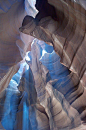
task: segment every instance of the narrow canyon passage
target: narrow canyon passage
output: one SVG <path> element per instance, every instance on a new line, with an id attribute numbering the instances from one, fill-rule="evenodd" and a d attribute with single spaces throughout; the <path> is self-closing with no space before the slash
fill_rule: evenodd
<path id="1" fill-rule="evenodd" d="M 86 130 L 86 41 L 86 4 L 84 0 L 0 0 L 0 129 L 4 130 Z"/>

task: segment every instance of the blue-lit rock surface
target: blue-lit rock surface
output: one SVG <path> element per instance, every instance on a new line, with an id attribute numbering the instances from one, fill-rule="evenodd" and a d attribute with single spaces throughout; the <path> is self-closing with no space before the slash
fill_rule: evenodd
<path id="1" fill-rule="evenodd" d="M 85 90 L 86 82 L 86 41 L 85 34 L 86 26 L 85 28 L 86 14 L 85 0 L 69 0 L 71 1 L 63 0 L 41 0 L 0 0 L 0 130 L 7 130 L 86 130 L 86 88 Z"/>
<path id="2" fill-rule="evenodd" d="M 22 24 L 22 22 L 25 16 L 28 15 L 35 17 L 35 16 L 37 13 L 37 11 L 35 7 L 35 2 L 37 1 L 34 1 L 34 4 L 32 4 L 33 2 L 31 1 L 25 0 L 0 0 L 0 82 L 0 92 L 8 86 L 10 80 L 14 74 L 18 71 L 19 67 L 19 63 L 24 57 L 27 50 L 30 50 L 30 45 L 32 41 L 34 38 L 30 36 L 25 35 L 19 32 L 19 28 Z M 28 8 L 29 10 L 29 11 L 27 10 Z M 26 38 L 27 40 L 27 41 L 25 40 Z M 8 83 L 7 81 L 8 79 Z"/>

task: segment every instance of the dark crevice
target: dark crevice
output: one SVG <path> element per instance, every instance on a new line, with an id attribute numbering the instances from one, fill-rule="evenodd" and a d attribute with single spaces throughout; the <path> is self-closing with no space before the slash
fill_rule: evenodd
<path id="1" fill-rule="evenodd" d="M 35 5 L 37 9 L 39 12 L 36 16 L 35 20 L 36 18 L 36 21 L 40 21 L 41 19 L 45 17 L 50 16 L 55 20 L 57 20 L 57 17 L 55 9 L 52 5 L 49 4 L 47 0 L 37 0 L 36 3 L 36 5 Z"/>

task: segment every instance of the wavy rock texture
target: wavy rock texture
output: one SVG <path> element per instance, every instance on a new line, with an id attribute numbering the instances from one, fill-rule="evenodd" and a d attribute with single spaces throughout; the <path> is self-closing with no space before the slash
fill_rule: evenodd
<path id="1" fill-rule="evenodd" d="M 23 34 L 19 32 L 19 28 L 22 24 L 23 18 L 28 14 L 34 17 L 36 16 L 37 11 L 34 6 L 34 5 L 31 5 L 31 1 L 25 0 L 25 4 L 23 0 L 0 0 L 0 81 L 2 82 L 6 80 L 5 78 L 5 74 L 6 76 L 8 72 L 9 74 L 11 69 L 16 67 L 14 66 L 24 58 L 25 54 L 29 49 L 30 51 L 30 45 L 32 41 L 34 38 L 30 36 L 26 35 Z M 5 88 L 4 86 L 2 90 L 2 85 L 0 85 L 0 92 L 9 85 L 7 84 Z M 28 13 L 27 7 L 28 5 L 29 11 Z M 27 37 L 27 43 L 25 40 Z M 12 78 L 13 74 L 11 77 Z M 14 69 L 13 71 L 15 71 Z M 34 10 L 33 8 L 34 7 Z M 10 83 L 10 80 L 9 81 Z"/>
<path id="2" fill-rule="evenodd" d="M 76 110 L 70 106 L 68 102 L 66 101 L 64 97 L 58 90 L 57 88 L 57 90 L 52 88 L 53 82 L 54 81 L 50 81 L 52 80 L 46 82 L 47 76 L 50 76 L 46 74 L 49 73 L 49 72 L 46 67 L 39 63 L 41 62 L 38 62 L 38 56 L 39 58 L 38 54 L 39 54 L 37 49 L 38 49 L 35 43 L 34 45 L 33 43 L 31 51 L 32 57 L 32 63 L 31 68 L 34 76 L 36 92 L 37 92 L 37 98 L 38 98 L 40 103 L 44 108 L 46 113 L 47 113 L 49 120 L 50 129 L 64 129 L 62 130 L 67 129 L 71 129 L 77 127 L 79 124 L 80 126 L 80 118 Z M 44 125 L 43 127 L 42 125 L 44 124 L 41 124 L 40 129 L 45 129 Z"/>
<path id="3" fill-rule="evenodd" d="M 84 0 L 42 0 L 44 1 L 38 0 L 36 2 L 36 9 L 35 6 L 35 1 L 29 0 L 0 0 L 0 129 L 13 130 L 76 130 L 86 130 L 86 87 L 86 48 L 85 37 L 86 9 L 86 4 Z M 28 55 L 25 63 L 25 56 L 27 51 L 31 51 L 26 55 Z M 22 63 L 20 61 L 23 59 Z"/>
<path id="4" fill-rule="evenodd" d="M 68 103 L 68 102 L 72 101 L 67 98 L 71 95 L 70 99 L 75 98 L 72 102 L 76 104 L 75 101 L 80 97 L 74 88 L 74 85 L 71 79 L 71 73 L 64 66 L 60 64 L 60 59 L 58 55 L 53 51 L 53 53 L 46 53 L 40 57 L 42 53 L 40 50 L 42 50 L 38 40 L 34 40 L 34 43 L 32 44 L 31 51 L 31 63 L 27 61 L 27 62 L 30 66 L 32 70 L 32 73 L 29 67 L 29 70 L 27 70 L 27 66 L 23 67 L 26 65 L 21 66 L 22 70 L 15 75 L 13 77 L 6 91 L 6 95 L 5 92 L 2 97 L 0 102 L 3 101 L 1 105 L 0 106 L 1 107 L 0 112 L 1 122 L 5 129 L 9 129 L 22 130 L 24 129 L 29 130 L 27 129 L 34 130 L 54 130 L 52 129 L 60 130 L 81 129 L 85 127 L 84 125 L 82 126 L 81 120 L 84 114 L 83 115 L 84 111 L 82 113 L 82 117 L 80 115 L 77 110 Z M 58 69 L 62 71 L 58 72 L 57 70 L 55 74 L 56 66 L 58 66 Z M 51 74 L 51 69 L 48 67 L 53 67 L 53 71 Z M 43 48 L 45 48 L 46 44 L 42 43 Z M 10 121 L 10 125 L 7 124 L 8 120 Z M 76 95 L 74 97 L 73 91 Z M 80 111 L 82 106 L 80 104 Z M 52 57 L 52 60 L 48 60 L 51 59 L 51 58 L 48 57 Z M 67 83 L 66 79 L 67 81 L 68 79 L 68 85 Z M 74 89 L 71 91 L 70 90 Z M 63 94 L 66 93 L 68 94 Z"/>
<path id="5" fill-rule="evenodd" d="M 39 11 L 40 11 L 36 18 L 36 20 L 40 20 L 39 21 L 36 26 L 35 20 L 28 17 L 28 24 L 19 29 L 23 32 L 23 33 L 31 35 L 39 39 L 43 40 L 49 44 L 51 42 L 56 52 L 61 58 L 61 62 L 77 75 L 79 79 L 79 84 L 85 87 L 86 85 L 86 52 L 85 33 L 85 22 L 86 18 L 85 13 L 85 9 L 83 9 L 83 7 L 75 2 L 69 1 L 65 0 L 67 1 L 61 0 L 63 1 L 56 1 L 48 0 L 48 4 L 46 1 L 41 4 L 42 8 L 45 7 L 47 7 L 48 8 L 44 10 L 48 10 L 46 13 L 44 12 L 41 13 L 42 9 L 39 7 Z M 30 26 L 31 22 L 33 24 L 32 29 Z M 43 17 L 45 17 L 46 18 L 42 18 L 42 15 L 42 14 L 46 14 Z M 49 11 L 51 8 L 53 13 L 49 12 Z M 54 12 L 55 15 L 54 16 L 56 17 L 52 18 Z M 47 15 L 52 17 L 46 17 L 45 16 Z M 40 0 L 38 4 L 39 5 L 40 5 Z M 25 17 L 24 21 L 26 19 Z M 49 5 L 51 4 L 52 6 Z"/>

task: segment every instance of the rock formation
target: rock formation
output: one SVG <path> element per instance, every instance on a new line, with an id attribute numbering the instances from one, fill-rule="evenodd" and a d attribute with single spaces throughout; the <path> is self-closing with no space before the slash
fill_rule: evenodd
<path id="1" fill-rule="evenodd" d="M 0 0 L 0 129 L 13 130 L 62 130 L 86 130 L 86 74 L 86 2 L 83 0 L 33 0 Z"/>

